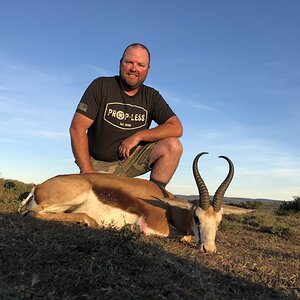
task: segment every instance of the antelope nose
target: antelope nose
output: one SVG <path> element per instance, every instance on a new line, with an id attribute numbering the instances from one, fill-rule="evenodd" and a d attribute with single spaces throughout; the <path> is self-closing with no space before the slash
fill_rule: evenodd
<path id="1" fill-rule="evenodd" d="M 215 253 L 216 251 L 216 246 L 213 244 L 204 244 L 203 243 L 202 248 L 205 253 Z"/>

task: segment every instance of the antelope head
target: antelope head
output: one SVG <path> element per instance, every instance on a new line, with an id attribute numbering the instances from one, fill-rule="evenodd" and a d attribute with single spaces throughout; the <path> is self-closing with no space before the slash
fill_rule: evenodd
<path id="1" fill-rule="evenodd" d="M 198 167 L 198 161 L 201 156 L 209 153 L 205 152 L 202 152 L 195 157 L 193 164 L 193 172 L 195 179 L 199 192 L 199 200 L 196 201 L 193 208 L 192 228 L 196 241 L 196 245 L 204 252 L 212 253 L 216 252 L 216 245 L 215 241 L 216 235 L 217 230 L 222 218 L 222 211 L 221 206 L 224 195 L 233 177 L 234 173 L 234 168 L 233 164 L 231 160 L 225 156 L 218 156 L 224 159 L 229 163 L 229 171 L 227 176 L 215 193 L 211 204 L 210 201 L 208 190 L 203 180 L 200 175 Z"/>

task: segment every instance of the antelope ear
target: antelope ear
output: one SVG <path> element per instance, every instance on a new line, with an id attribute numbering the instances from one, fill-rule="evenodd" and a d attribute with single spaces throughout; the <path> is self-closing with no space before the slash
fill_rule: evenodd
<path id="1" fill-rule="evenodd" d="M 235 215 L 239 215 L 253 212 L 254 211 L 256 210 L 252 209 L 247 209 L 230 205 L 222 205 L 223 213 L 225 215 L 231 214 Z"/>
<path id="2" fill-rule="evenodd" d="M 209 205 L 210 205 L 209 200 L 209 193 L 207 188 L 203 180 L 200 175 L 198 167 L 198 161 L 201 156 L 205 154 L 208 154 L 208 152 L 200 152 L 195 158 L 193 162 L 193 173 L 196 184 L 198 188 L 199 194 L 199 200 L 195 201 L 195 204 L 199 207 L 200 207 L 204 210 L 208 209 Z"/>

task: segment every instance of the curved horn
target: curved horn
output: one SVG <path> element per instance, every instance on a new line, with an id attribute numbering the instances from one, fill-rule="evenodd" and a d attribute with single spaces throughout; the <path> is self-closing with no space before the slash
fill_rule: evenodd
<path id="1" fill-rule="evenodd" d="M 222 200 L 226 191 L 230 184 L 234 174 L 234 166 L 232 162 L 228 157 L 224 156 L 219 156 L 219 158 L 222 158 L 226 160 L 229 164 L 229 171 L 227 176 L 215 193 L 214 197 L 213 198 L 213 204 L 212 202 L 213 207 L 216 212 L 220 211 L 221 207 Z"/>
<path id="2" fill-rule="evenodd" d="M 196 183 L 198 188 L 199 194 L 199 200 L 197 200 L 196 204 L 202 208 L 204 210 L 206 210 L 209 206 L 209 195 L 208 190 L 203 180 L 200 175 L 198 167 L 198 161 L 201 156 L 205 154 L 208 154 L 208 152 L 201 152 L 203 153 L 199 153 L 195 158 L 193 162 L 193 172 Z"/>

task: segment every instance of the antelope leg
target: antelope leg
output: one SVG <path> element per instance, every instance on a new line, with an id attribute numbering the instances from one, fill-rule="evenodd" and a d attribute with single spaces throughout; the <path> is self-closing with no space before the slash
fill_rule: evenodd
<path id="1" fill-rule="evenodd" d="M 96 228 L 99 227 L 98 223 L 92 218 L 87 215 L 88 214 L 82 213 L 37 213 L 35 216 L 36 218 L 44 220 L 52 221 L 65 222 L 82 223 L 90 227 Z"/>

